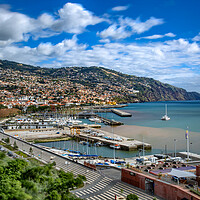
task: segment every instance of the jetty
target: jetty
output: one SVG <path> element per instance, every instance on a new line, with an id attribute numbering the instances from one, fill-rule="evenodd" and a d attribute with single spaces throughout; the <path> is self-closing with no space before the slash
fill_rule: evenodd
<path id="1" fill-rule="evenodd" d="M 122 117 L 130 117 L 133 115 L 131 113 L 125 112 L 120 110 L 114 109 L 111 110 L 111 111 L 116 114 Z"/>
<path id="2" fill-rule="evenodd" d="M 122 122 L 111 119 L 106 119 L 108 118 L 101 117 L 97 115 L 96 118 L 97 116 L 100 120 L 101 118 L 101 120 L 104 124 L 112 126 L 116 126 L 123 125 L 123 123 Z"/>
<path id="3" fill-rule="evenodd" d="M 80 140 L 84 140 L 87 141 L 91 143 L 99 142 L 99 141 L 105 145 L 106 146 L 114 145 L 115 144 L 119 144 L 121 150 L 130 151 L 136 151 L 143 148 L 143 145 L 145 150 L 149 150 L 152 148 L 151 144 L 145 143 L 144 143 L 141 141 L 136 140 L 132 138 L 124 137 L 120 136 L 115 134 L 115 137 L 120 138 L 121 138 L 121 141 L 118 140 L 118 141 L 110 139 L 106 139 L 105 137 L 96 136 L 86 133 L 84 130 L 79 133 L 81 134 L 76 134 L 76 138 L 77 136 Z M 99 133 L 103 133 L 106 136 L 110 138 L 112 138 L 114 134 L 106 131 L 94 129 L 89 129 L 91 130 Z"/>
<path id="4" fill-rule="evenodd" d="M 110 119 L 103 117 L 102 117 L 98 115 L 93 112 L 81 112 L 81 114 L 80 112 L 78 116 L 80 120 L 81 119 L 84 119 L 92 117 L 99 118 L 104 124 L 112 126 L 116 126 L 123 125 L 123 123 L 119 121 L 113 120 L 115 119 Z M 111 112 L 109 109 L 107 112 Z"/>

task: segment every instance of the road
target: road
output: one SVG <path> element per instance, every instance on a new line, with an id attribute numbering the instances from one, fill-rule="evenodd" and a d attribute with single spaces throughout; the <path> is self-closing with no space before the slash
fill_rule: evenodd
<path id="1" fill-rule="evenodd" d="M 126 196 L 131 193 L 137 194 L 140 200 L 151 200 L 155 197 L 146 193 L 142 190 L 131 185 L 125 183 L 121 181 L 121 172 L 116 169 L 112 169 L 99 170 L 95 171 L 80 164 L 49 151 L 36 144 L 32 144 L 21 139 L 4 133 L 0 130 L 0 139 L 6 139 L 8 136 L 10 139 L 10 144 L 13 144 L 16 140 L 16 143 L 20 150 L 25 152 L 30 153 L 30 148 L 32 148 L 32 156 L 36 157 L 47 163 L 50 162 L 51 158 L 56 162 L 56 166 L 58 169 L 62 169 L 67 172 L 68 171 L 72 172 L 76 175 L 80 174 L 86 176 L 87 180 L 84 187 L 76 190 L 70 191 L 77 196 L 83 199 L 90 200 L 115 200 L 115 195 Z"/>

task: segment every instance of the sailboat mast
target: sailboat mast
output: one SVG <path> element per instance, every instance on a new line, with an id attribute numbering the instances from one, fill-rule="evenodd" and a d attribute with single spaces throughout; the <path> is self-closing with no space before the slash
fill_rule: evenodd
<path id="1" fill-rule="evenodd" d="M 167 103 L 165 106 L 165 113 L 167 117 Z"/>

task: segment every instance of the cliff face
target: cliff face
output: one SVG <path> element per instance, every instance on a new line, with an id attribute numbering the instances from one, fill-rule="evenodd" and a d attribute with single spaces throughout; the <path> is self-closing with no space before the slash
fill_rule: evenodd
<path id="1" fill-rule="evenodd" d="M 4 80 L 5 73 L 9 70 L 17 76 L 17 74 L 29 76 L 34 76 L 38 81 L 41 85 L 46 80 L 53 81 L 60 80 L 68 83 L 73 90 L 74 94 L 78 91 L 77 87 L 81 87 L 82 86 L 87 89 L 101 94 L 105 92 L 113 94 L 112 98 L 119 103 L 122 102 L 127 102 L 160 101 L 183 100 L 200 100 L 200 94 L 195 92 L 188 92 L 182 88 L 178 88 L 168 84 L 165 84 L 152 78 L 138 77 L 131 75 L 123 74 L 116 71 L 100 67 L 80 67 L 46 68 L 36 67 L 29 65 L 22 64 L 10 61 L 0 60 L 0 64 L 1 76 L 0 80 Z M 64 95 L 68 95 L 67 91 Z"/>

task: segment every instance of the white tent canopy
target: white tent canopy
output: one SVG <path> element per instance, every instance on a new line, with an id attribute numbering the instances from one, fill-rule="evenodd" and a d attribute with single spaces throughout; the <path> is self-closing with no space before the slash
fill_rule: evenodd
<path id="1" fill-rule="evenodd" d="M 191 172 L 183 171 L 172 168 L 171 172 L 168 173 L 168 175 L 175 176 L 179 178 L 188 177 L 196 177 L 196 175 L 195 174 Z"/>

